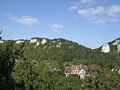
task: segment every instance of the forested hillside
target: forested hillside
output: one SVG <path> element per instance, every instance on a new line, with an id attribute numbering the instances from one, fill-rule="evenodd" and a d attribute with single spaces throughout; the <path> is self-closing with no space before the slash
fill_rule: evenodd
<path id="1" fill-rule="evenodd" d="M 120 88 L 120 74 L 116 71 L 110 71 L 115 67 L 116 67 L 120 66 L 120 53 L 116 51 L 116 47 L 111 44 L 111 42 L 109 43 L 111 48 L 111 50 L 109 53 L 105 53 L 101 52 L 101 47 L 97 49 L 91 49 L 83 46 L 75 42 L 74 42 L 60 38 L 56 39 L 38 38 L 37 39 L 36 37 L 29 40 L 3 40 L 4 42 L 0 44 L 0 90 L 109 90 L 119 90 Z M 98 73 L 94 72 L 96 77 L 86 76 L 84 80 L 80 80 L 80 78 L 76 75 L 71 75 L 67 77 L 65 76 L 64 72 L 64 68 L 68 66 L 72 66 L 73 65 L 95 65 L 100 67 L 101 72 Z"/>

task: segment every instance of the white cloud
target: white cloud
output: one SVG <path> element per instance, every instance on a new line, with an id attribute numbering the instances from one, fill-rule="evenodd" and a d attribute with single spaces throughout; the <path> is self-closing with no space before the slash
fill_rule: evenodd
<path id="1" fill-rule="evenodd" d="M 72 6 L 68 8 L 71 10 L 77 10 L 77 6 Z"/>
<path id="2" fill-rule="evenodd" d="M 105 8 L 103 7 L 98 7 L 94 8 L 80 9 L 78 11 L 79 15 L 83 17 L 88 19 L 88 20 L 93 22 L 96 23 L 105 23 L 104 19 L 101 18 L 104 16 L 105 12 Z"/>
<path id="3" fill-rule="evenodd" d="M 107 12 L 108 16 L 115 16 L 118 15 L 116 16 L 120 15 L 120 6 L 116 5 L 114 5 L 110 7 Z"/>
<path id="4" fill-rule="evenodd" d="M 94 22 L 95 22 L 99 23 L 97 22 L 101 23 L 112 22 L 117 21 L 120 17 L 120 6 L 116 5 L 113 5 L 109 7 L 97 6 L 99 7 L 89 8 L 78 9 L 78 12 L 80 16 L 86 18 L 91 21 Z"/>
<path id="5" fill-rule="evenodd" d="M 95 0 L 80 0 L 80 2 L 84 4 L 85 3 L 93 2 Z"/>
<path id="6" fill-rule="evenodd" d="M 63 28 L 65 26 L 61 24 L 52 24 L 51 26 L 50 24 L 50 28 L 54 31 L 57 31 Z"/>
<path id="7" fill-rule="evenodd" d="M 96 0 L 78 0 L 80 1 L 76 3 L 72 3 L 75 4 L 71 6 L 70 5 L 69 10 L 76 10 L 82 5 L 80 4 L 84 4 L 88 3 L 88 4 L 95 1 Z"/>
<path id="8" fill-rule="evenodd" d="M 18 17 L 11 15 L 10 14 L 9 19 L 10 19 L 18 23 L 28 25 L 34 25 L 38 23 L 40 21 L 38 19 L 30 16 L 24 16 Z"/>
<path id="9" fill-rule="evenodd" d="M 78 12 L 81 16 L 86 17 L 93 17 L 97 15 L 101 15 L 104 14 L 105 10 L 104 7 L 97 7 L 95 8 L 91 8 L 83 9 L 79 9 Z"/>
<path id="10" fill-rule="evenodd" d="M 112 22 L 116 22 L 120 20 L 120 5 L 116 5 L 118 4 L 114 5 L 114 4 L 112 5 L 102 6 L 105 4 L 98 3 L 98 0 L 80 0 L 76 3 L 74 3 L 76 4 L 70 7 L 69 6 L 69 10 L 74 10 L 82 17 L 90 21 L 90 22 L 101 23 Z M 104 3 L 107 3 L 108 1 L 105 2 L 104 0 Z"/>

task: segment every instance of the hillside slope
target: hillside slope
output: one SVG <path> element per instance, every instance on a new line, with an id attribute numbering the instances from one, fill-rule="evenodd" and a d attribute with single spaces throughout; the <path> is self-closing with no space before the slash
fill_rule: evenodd
<path id="1" fill-rule="evenodd" d="M 120 65 L 120 53 L 117 52 L 115 46 L 111 47 L 112 46 L 111 42 L 109 43 L 111 48 L 111 51 L 108 53 L 101 52 L 101 47 L 97 49 L 91 49 L 83 46 L 75 42 L 74 42 L 60 38 L 56 39 L 38 38 L 34 37 L 36 38 L 32 38 L 29 40 L 22 40 L 24 39 L 18 40 L 1 40 L 0 43 L 0 81 L 1 79 L 0 84 L 2 87 L 0 87 L 1 90 L 5 90 L 6 86 L 8 90 L 60 90 L 86 90 L 84 89 L 91 90 L 97 90 L 95 89 L 102 90 L 110 89 L 113 90 L 118 90 L 118 88 L 120 88 L 119 82 L 120 84 L 120 77 L 116 71 L 116 73 L 112 72 L 111 73 L 111 69 L 115 67 Z M 93 70 L 84 80 L 80 80 L 78 76 L 76 75 L 72 75 L 68 77 L 65 77 L 64 70 L 65 67 L 70 66 L 80 66 L 83 65 L 89 69 Z M 100 71 L 101 72 L 96 72 L 99 71 L 96 67 L 99 67 Z"/>

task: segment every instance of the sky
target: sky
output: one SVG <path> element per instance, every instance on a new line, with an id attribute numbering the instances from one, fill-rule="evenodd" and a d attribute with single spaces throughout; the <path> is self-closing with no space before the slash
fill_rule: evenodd
<path id="1" fill-rule="evenodd" d="M 33 37 L 48 38 L 52 39 L 55 38 L 62 38 L 66 39 L 71 40 L 78 43 L 90 48 L 96 48 L 100 46 L 104 43 L 111 41 L 119 37 L 120 37 L 120 0 L 0 0 L 0 29 L 3 29 L 2 38 L 6 40 L 11 39 L 29 39 Z"/>

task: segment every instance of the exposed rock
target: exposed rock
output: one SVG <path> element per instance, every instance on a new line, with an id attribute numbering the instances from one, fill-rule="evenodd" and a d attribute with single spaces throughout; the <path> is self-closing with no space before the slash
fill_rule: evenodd
<path id="1" fill-rule="evenodd" d="M 120 43 L 118 43 L 117 48 L 118 52 L 120 52 Z"/>
<path id="2" fill-rule="evenodd" d="M 112 42 L 112 45 L 116 45 L 117 47 L 117 51 L 120 52 L 120 40 L 116 40 L 113 44 Z"/>
<path id="3" fill-rule="evenodd" d="M 40 44 L 39 40 L 38 42 L 37 40 L 36 46 L 39 46 Z"/>
<path id="4" fill-rule="evenodd" d="M 52 43 L 56 43 L 56 41 L 52 41 Z"/>
<path id="5" fill-rule="evenodd" d="M 31 38 L 30 43 L 36 43 L 37 41 L 37 39 L 32 39 Z"/>
<path id="6" fill-rule="evenodd" d="M 0 40 L 0 44 L 3 44 L 5 42 L 2 40 Z"/>
<path id="7" fill-rule="evenodd" d="M 60 41 L 56 46 L 56 47 L 60 48 L 62 44 Z"/>
<path id="8" fill-rule="evenodd" d="M 43 39 L 41 43 L 42 45 L 43 43 L 43 45 L 47 43 L 47 40 L 45 39 Z"/>
<path id="9" fill-rule="evenodd" d="M 15 44 L 19 44 L 25 42 L 21 40 L 19 40 L 15 42 Z"/>
<path id="10" fill-rule="evenodd" d="M 118 45 L 118 44 L 120 41 L 120 40 L 114 40 L 116 41 L 111 44 L 114 45 Z"/>
<path id="11" fill-rule="evenodd" d="M 108 43 L 104 43 L 106 44 L 103 44 L 102 48 L 102 52 L 107 53 L 111 52 L 110 51 L 110 47 Z"/>

